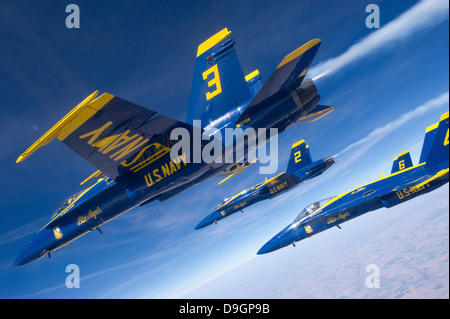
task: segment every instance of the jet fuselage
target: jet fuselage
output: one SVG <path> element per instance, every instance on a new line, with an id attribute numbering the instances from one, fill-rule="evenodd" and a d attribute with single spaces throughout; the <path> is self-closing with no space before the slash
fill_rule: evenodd
<path id="1" fill-rule="evenodd" d="M 270 179 L 249 188 L 235 195 L 224 199 L 218 206 L 215 211 L 206 217 L 197 225 L 195 229 L 200 229 L 218 221 L 261 201 L 273 198 L 289 191 L 298 186 L 302 183 L 321 174 L 335 163 L 331 157 L 314 162 L 292 174 L 284 172 Z"/>
<path id="2" fill-rule="evenodd" d="M 307 206 L 294 221 L 270 240 L 259 250 L 257 254 L 265 254 L 279 249 L 310 237 L 332 227 L 336 226 L 371 211 L 385 207 L 389 208 L 434 190 L 449 182 L 448 160 L 441 164 L 430 168 L 423 163 L 395 173 L 340 195 L 321 202 L 319 201 Z M 439 173 L 439 178 L 426 182 L 431 178 Z"/>

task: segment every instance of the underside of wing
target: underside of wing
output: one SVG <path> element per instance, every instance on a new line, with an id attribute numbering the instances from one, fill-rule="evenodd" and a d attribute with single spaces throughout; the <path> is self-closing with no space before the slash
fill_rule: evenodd
<path id="1" fill-rule="evenodd" d="M 334 110 L 334 107 L 330 106 L 320 105 L 316 105 L 312 110 L 292 124 L 290 125 L 293 126 L 302 125 L 302 124 L 314 122 L 322 118 L 330 113 Z"/>
<path id="2" fill-rule="evenodd" d="M 49 143 L 52 139 L 57 138 L 73 150 L 99 170 L 92 177 L 100 176 L 101 173 L 113 179 L 122 178 L 131 178 L 140 174 L 144 168 L 164 156 L 169 156 L 171 146 L 178 142 L 170 139 L 170 134 L 173 129 L 181 127 L 191 131 L 193 126 L 161 115 L 156 115 L 155 111 L 150 110 L 107 93 L 97 97 L 98 91 L 96 91 L 70 112 L 38 140 L 17 159 L 18 163 L 30 155 L 40 147 Z"/>

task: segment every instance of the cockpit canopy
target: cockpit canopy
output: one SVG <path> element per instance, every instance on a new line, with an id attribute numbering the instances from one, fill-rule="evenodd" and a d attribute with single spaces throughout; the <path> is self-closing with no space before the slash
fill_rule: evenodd
<path id="1" fill-rule="evenodd" d="M 329 201 L 334 198 L 334 196 L 332 197 L 327 198 L 317 201 L 316 201 L 306 206 L 294 220 L 293 222 L 296 222 L 312 214 L 322 207 L 323 205 Z"/>
<path id="2" fill-rule="evenodd" d="M 73 194 L 65 199 L 60 205 L 58 209 L 54 212 L 51 218 L 52 219 L 56 216 L 62 212 L 78 198 L 85 190 L 82 190 L 78 192 L 74 194 Z"/>
<path id="3" fill-rule="evenodd" d="M 238 198 L 236 197 L 246 195 L 252 193 L 253 193 L 258 190 L 259 186 L 265 182 L 263 182 L 248 188 L 234 196 L 229 196 L 220 202 L 216 209 L 218 209 L 224 205 L 229 203 L 231 199 Z"/>

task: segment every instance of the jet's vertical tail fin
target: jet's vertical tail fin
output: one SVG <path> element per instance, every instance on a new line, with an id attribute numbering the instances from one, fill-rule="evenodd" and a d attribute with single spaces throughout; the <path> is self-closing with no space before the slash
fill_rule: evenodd
<path id="1" fill-rule="evenodd" d="M 438 122 L 434 124 L 428 127 L 427 127 L 424 140 L 422 149 L 419 161 L 419 163 L 425 163 L 430 152 L 431 147 L 439 124 L 439 122 Z"/>
<path id="2" fill-rule="evenodd" d="M 245 78 L 234 47 L 235 41 L 230 37 L 231 31 L 225 28 L 208 39 L 198 47 L 192 86 L 187 117 L 187 122 L 191 125 L 193 120 L 201 120 L 203 128 L 227 112 L 251 98 L 251 93 Z"/>
<path id="3" fill-rule="evenodd" d="M 309 147 L 303 139 L 298 142 L 293 144 L 292 147 L 290 156 L 287 169 L 287 173 L 293 173 L 306 166 L 312 163 L 312 160 Z"/>
<path id="4" fill-rule="evenodd" d="M 445 112 L 441 117 L 439 122 L 434 124 L 427 128 L 423 146 L 422 151 L 420 158 L 420 163 L 426 162 L 426 165 L 435 165 L 445 161 L 449 161 L 449 112 Z"/>
<path id="5" fill-rule="evenodd" d="M 413 166 L 413 165 L 411 157 L 409 150 L 399 154 L 394 160 L 393 165 L 391 170 L 391 174 L 405 169 Z"/>

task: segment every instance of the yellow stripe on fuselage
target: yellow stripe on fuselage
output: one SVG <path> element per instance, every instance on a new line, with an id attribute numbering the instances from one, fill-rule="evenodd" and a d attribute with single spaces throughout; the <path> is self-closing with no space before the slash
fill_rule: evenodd
<path id="1" fill-rule="evenodd" d="M 434 180 L 439 178 L 443 176 L 449 172 L 449 168 L 448 168 L 440 171 L 430 178 L 419 184 L 414 186 L 414 188 L 418 189 Z"/>
<path id="2" fill-rule="evenodd" d="M 103 178 L 101 179 L 100 179 L 94 184 L 90 187 L 85 190 L 74 200 L 73 200 L 71 204 L 69 205 L 61 212 L 49 221 L 43 228 L 44 228 L 54 220 L 63 215 L 70 209 L 71 209 L 78 200 L 86 193 L 100 182 L 104 180 Z"/>
<path id="3" fill-rule="evenodd" d="M 362 187 L 367 188 L 371 185 L 379 181 L 390 178 L 391 177 L 396 175 L 401 174 L 409 170 L 425 165 L 425 163 L 421 163 L 421 164 L 416 165 L 403 170 L 391 174 L 380 178 L 376 180 L 358 187 L 357 187 L 346 192 L 333 198 L 327 202 L 318 210 L 312 214 L 311 214 L 307 217 L 313 216 L 323 211 L 324 207 L 325 208 L 334 202 L 348 194 Z"/>

